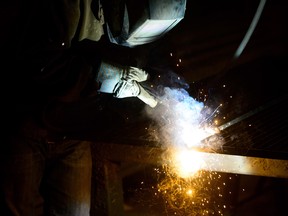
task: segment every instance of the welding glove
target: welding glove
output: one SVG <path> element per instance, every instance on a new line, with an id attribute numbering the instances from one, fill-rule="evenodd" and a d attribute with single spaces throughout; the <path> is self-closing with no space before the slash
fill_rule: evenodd
<path id="1" fill-rule="evenodd" d="M 129 66 L 123 66 L 108 62 L 103 61 L 100 66 L 97 78 L 97 81 L 101 86 L 99 90 L 101 92 L 109 93 L 113 93 L 115 97 L 120 98 L 133 97 L 137 97 L 144 102 L 150 106 L 154 107 L 158 104 L 154 97 L 149 94 L 139 83 L 145 81 L 149 78 L 149 74 L 144 70 L 135 67 Z"/>
<path id="2" fill-rule="evenodd" d="M 114 96 L 118 98 L 133 97 L 137 97 L 141 100 L 148 105 L 153 108 L 157 105 L 157 100 L 142 87 L 140 83 L 139 83 L 134 80 L 121 80 L 116 84 L 113 93 L 114 91 Z"/>
<path id="3" fill-rule="evenodd" d="M 147 80 L 149 79 L 149 75 L 146 71 L 135 67 L 129 66 L 126 71 L 125 71 L 123 75 L 123 79 L 128 80 L 134 80 L 138 82 L 142 82 Z"/>
<path id="4" fill-rule="evenodd" d="M 100 92 L 112 93 L 115 85 L 120 81 L 122 80 L 142 82 L 147 80 L 149 78 L 149 74 L 144 70 L 135 67 L 129 66 L 124 66 L 109 62 L 105 61 L 102 61 L 99 68 L 98 75 L 96 81 L 101 85 Z"/>
<path id="5" fill-rule="evenodd" d="M 135 97 L 139 95 L 140 93 L 140 87 L 138 83 L 136 81 L 132 80 L 123 80 L 125 79 L 121 80 L 115 85 L 113 90 L 114 96 L 118 98 Z"/>

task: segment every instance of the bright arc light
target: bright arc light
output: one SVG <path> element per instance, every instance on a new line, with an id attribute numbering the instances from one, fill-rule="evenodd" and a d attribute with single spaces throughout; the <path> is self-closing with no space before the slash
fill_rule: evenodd
<path id="1" fill-rule="evenodd" d="M 194 127 L 188 124 L 189 123 L 184 124 L 186 123 L 182 124 L 184 125 L 182 130 L 181 137 L 183 141 L 187 146 L 188 147 L 196 147 L 200 145 L 201 141 L 208 137 L 213 135 L 216 134 L 216 129 L 214 128 L 207 128 L 209 127 L 204 128 Z"/>
<path id="2" fill-rule="evenodd" d="M 177 175 L 183 178 L 186 178 L 191 177 L 197 173 L 203 166 L 204 165 L 204 161 L 201 156 L 197 151 L 193 150 L 189 150 L 185 149 L 187 150 L 178 151 L 174 152 L 174 168 Z"/>

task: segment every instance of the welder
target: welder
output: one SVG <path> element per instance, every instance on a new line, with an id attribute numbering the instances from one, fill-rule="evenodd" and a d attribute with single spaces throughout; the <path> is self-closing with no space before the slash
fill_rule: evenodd
<path id="1" fill-rule="evenodd" d="M 5 34 L 1 48 L 5 55 L 4 60 L 6 71 L 2 78 L 6 94 L 1 98 L 5 114 L 3 122 L 5 135 L 1 151 L 0 205 L 0 215 L 29 216 L 51 215 L 72 216 L 88 216 L 90 211 L 92 163 L 89 135 L 93 135 L 93 141 L 107 138 L 127 122 L 124 116 L 115 104 L 123 98 L 137 97 L 152 108 L 157 105 L 157 100 L 145 90 L 141 83 L 149 79 L 149 73 L 135 65 L 124 64 L 112 58 L 115 46 L 124 47 L 128 49 L 157 40 L 177 24 L 184 16 L 186 0 L 145 0 L 141 1 L 125 0 L 111 0 L 107 1 L 91 0 L 49 0 L 39 1 L 28 0 L 5 3 L 5 12 L 1 22 L 5 22 L 2 29 Z"/>

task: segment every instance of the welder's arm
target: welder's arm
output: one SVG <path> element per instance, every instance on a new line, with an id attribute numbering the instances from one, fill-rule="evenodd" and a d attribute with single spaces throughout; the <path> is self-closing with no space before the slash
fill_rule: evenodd
<path id="1" fill-rule="evenodd" d="M 144 70 L 135 67 L 118 65 L 110 62 L 104 62 L 104 60 L 101 64 L 98 72 L 97 81 L 101 86 L 99 90 L 100 92 L 109 93 L 113 93 L 115 97 L 119 98 L 132 97 L 137 97 L 144 102 L 150 106 L 154 107 L 158 104 L 154 97 L 147 92 L 141 85 L 141 82 L 145 81 L 149 78 L 149 74 Z"/>

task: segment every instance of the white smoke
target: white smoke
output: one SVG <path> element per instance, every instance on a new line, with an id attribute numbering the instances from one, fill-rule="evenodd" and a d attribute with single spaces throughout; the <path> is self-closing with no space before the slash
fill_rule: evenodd
<path id="1" fill-rule="evenodd" d="M 206 112 L 204 109 L 204 103 L 198 101 L 191 97 L 185 89 L 181 88 L 174 88 L 164 87 L 162 96 L 157 99 L 161 102 L 153 109 L 146 109 L 149 115 L 157 124 L 157 140 L 167 147 L 171 146 L 183 148 L 192 147 L 200 147 L 201 141 L 205 138 L 214 134 L 216 132 L 211 128 L 207 127 L 205 120 L 207 116 Z"/>

